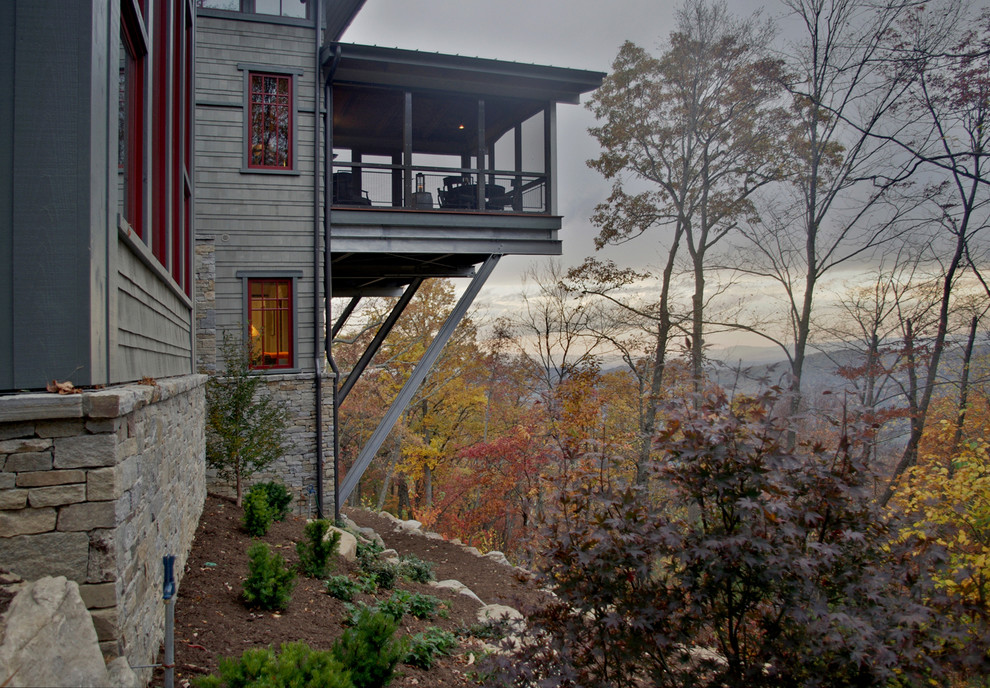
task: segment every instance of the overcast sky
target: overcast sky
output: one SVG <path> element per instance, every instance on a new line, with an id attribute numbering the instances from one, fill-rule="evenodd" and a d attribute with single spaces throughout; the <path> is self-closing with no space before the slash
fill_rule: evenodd
<path id="1" fill-rule="evenodd" d="M 490 58 L 607 72 L 622 43 L 627 39 L 651 50 L 659 47 L 673 29 L 678 2 L 671 0 L 498 0 L 494 2 L 475 0 L 369 0 L 342 38 L 348 42 Z M 595 120 L 583 106 L 559 105 L 557 151 L 560 176 L 559 208 L 564 218 L 560 237 L 563 241 L 563 265 L 571 267 L 595 252 L 592 239 L 598 231 L 588 221 L 594 206 L 608 195 L 609 185 L 597 172 L 587 167 L 585 161 L 598 155 L 597 144 L 587 131 Z M 534 260 L 530 257 L 504 258 L 479 298 L 497 310 L 518 298 L 521 272 Z M 598 253 L 622 263 L 642 266 L 661 262 L 650 239 L 644 236 L 628 245 Z M 747 15 L 765 4 L 757 0 L 729 0 L 729 8 L 736 14 Z M 767 3 L 767 13 L 780 13 L 779 3 Z"/>

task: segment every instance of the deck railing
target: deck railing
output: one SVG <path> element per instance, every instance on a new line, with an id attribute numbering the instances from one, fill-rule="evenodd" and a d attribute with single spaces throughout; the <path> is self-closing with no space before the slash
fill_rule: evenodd
<path id="1" fill-rule="evenodd" d="M 541 173 L 501 170 L 486 170 L 421 166 L 408 166 L 361 162 L 334 162 L 333 167 L 333 205 L 338 206 L 450 211 L 473 211 L 491 213 L 521 213 L 546 214 L 548 210 L 547 176 Z"/>

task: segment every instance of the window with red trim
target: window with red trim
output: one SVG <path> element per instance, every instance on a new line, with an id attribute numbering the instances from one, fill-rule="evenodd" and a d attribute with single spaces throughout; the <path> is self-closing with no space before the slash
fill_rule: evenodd
<path id="1" fill-rule="evenodd" d="M 248 321 L 254 362 L 252 368 L 289 368 L 293 367 L 292 279 L 248 279 Z"/>
<path id="2" fill-rule="evenodd" d="M 144 139 L 144 79 L 147 48 L 140 10 L 130 2 L 121 2 L 118 113 L 118 169 L 120 176 L 118 210 L 121 216 L 139 237 L 144 237 L 143 167 L 144 163 L 143 143 Z"/>
<path id="3" fill-rule="evenodd" d="M 249 168 L 270 169 L 292 169 L 292 77 L 288 75 L 250 73 L 249 77 L 248 164 Z"/>

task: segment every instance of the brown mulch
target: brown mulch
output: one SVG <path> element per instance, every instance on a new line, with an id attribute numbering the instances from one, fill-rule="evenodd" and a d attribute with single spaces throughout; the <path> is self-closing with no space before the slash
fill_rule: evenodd
<path id="1" fill-rule="evenodd" d="M 240 528 L 242 512 L 230 499 L 209 495 L 178 592 L 175 614 L 175 642 L 176 686 L 188 686 L 195 676 L 216 672 L 221 657 L 239 656 L 245 649 L 302 640 L 315 649 L 326 650 L 343 631 L 344 603 L 324 593 L 323 582 L 299 576 L 287 610 L 279 613 L 248 609 L 241 600 L 242 584 L 247 575 L 247 550 L 254 539 Z M 486 603 L 500 603 L 518 607 L 536 601 L 540 594 L 524 585 L 513 569 L 473 555 L 452 543 L 406 532 L 393 532 L 393 523 L 376 514 L 349 508 L 345 513 L 362 527 L 372 527 L 384 540 L 386 547 L 432 562 L 437 581 L 452 578 L 462 581 Z M 441 659 L 428 671 L 401 664 L 390 686 L 427 688 L 472 685 L 468 677 L 481 643 L 473 638 L 462 638 L 452 656 Z M 475 623 L 478 603 L 453 591 L 401 580 L 395 588 L 433 595 L 449 603 L 449 616 L 424 622 L 407 615 L 401 621 L 398 633 L 413 635 L 432 625 L 454 633 Z M 298 562 L 294 544 L 302 539 L 305 519 L 293 517 L 274 525 L 262 539 L 291 564 Z M 354 599 L 370 604 L 389 598 L 391 591 L 379 591 L 374 594 L 360 594 Z M 336 573 L 357 576 L 357 564 L 338 560 Z M 159 669 L 152 684 L 161 685 L 162 677 Z"/>

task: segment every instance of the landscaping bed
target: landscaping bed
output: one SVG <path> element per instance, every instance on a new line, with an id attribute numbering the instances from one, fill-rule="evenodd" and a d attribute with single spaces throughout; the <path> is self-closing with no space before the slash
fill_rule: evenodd
<path id="1" fill-rule="evenodd" d="M 248 548 L 256 539 L 265 542 L 291 565 L 298 563 L 295 544 L 303 539 L 304 518 L 292 517 L 273 525 L 265 536 L 254 539 L 241 528 L 242 511 L 231 500 L 210 495 L 206 503 L 178 593 L 175 616 L 176 685 L 188 685 L 195 676 L 216 672 L 221 657 L 238 656 L 246 649 L 302 641 L 319 650 L 327 650 L 346 628 L 344 622 L 349 612 L 345 603 L 326 594 L 324 581 L 299 576 L 288 608 L 280 613 L 247 608 L 241 598 L 243 582 L 248 573 Z M 432 563 L 436 580 L 455 579 L 467 586 L 487 604 L 498 603 L 518 607 L 537 601 L 539 594 L 522 583 L 515 569 L 475 555 L 459 545 L 408 531 L 393 532 L 394 523 L 378 515 L 361 510 L 344 511 L 361 527 L 372 527 L 400 556 L 413 555 Z M 464 635 L 464 630 L 477 623 L 478 603 L 461 593 L 399 578 L 394 589 L 434 596 L 447 603 L 446 615 L 423 621 L 407 614 L 400 620 L 397 635 L 413 635 L 433 626 L 458 634 L 458 644 L 449 657 L 441 657 L 428 671 L 400 663 L 391 685 L 425 687 L 471 685 L 469 678 L 482 648 L 482 640 Z M 389 599 L 394 591 L 380 589 L 373 593 L 359 593 L 353 601 L 371 605 Z M 357 579 L 360 573 L 358 564 L 337 559 L 335 573 Z"/>

